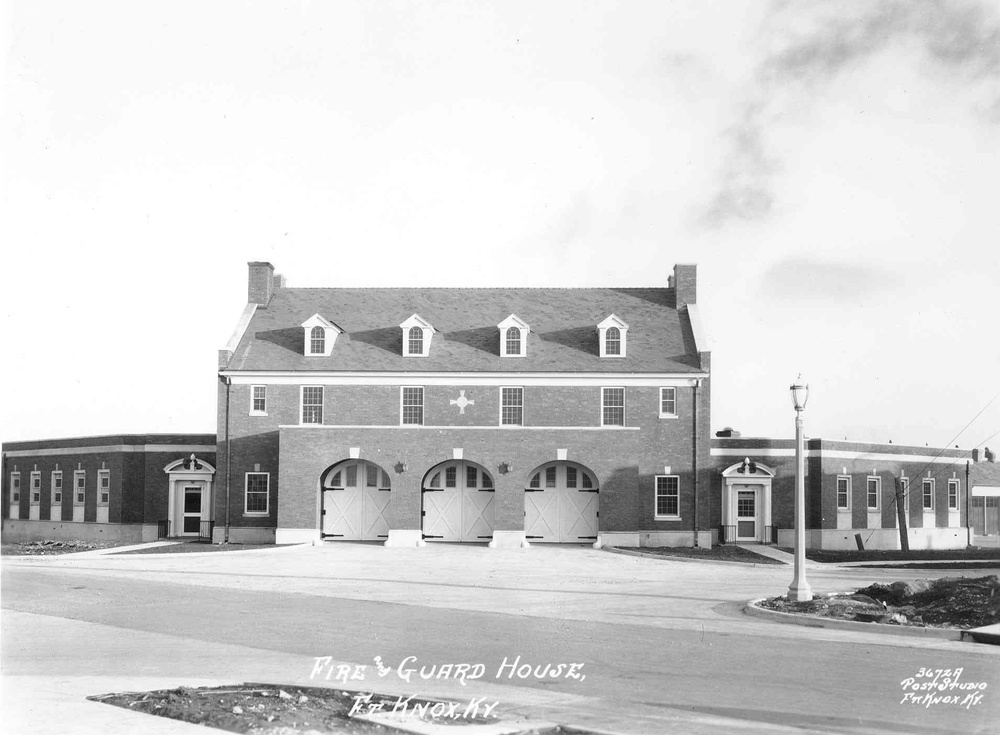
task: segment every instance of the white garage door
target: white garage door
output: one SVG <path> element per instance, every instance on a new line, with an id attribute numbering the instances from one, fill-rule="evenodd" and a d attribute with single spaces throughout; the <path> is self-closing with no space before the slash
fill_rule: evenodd
<path id="1" fill-rule="evenodd" d="M 429 472 L 423 488 L 423 537 L 430 541 L 487 542 L 492 539 L 494 519 L 494 484 L 489 474 L 481 466 L 466 461 L 454 460 L 435 467 Z"/>
<path id="2" fill-rule="evenodd" d="M 391 495 L 388 474 L 374 464 L 361 460 L 352 460 L 336 466 L 326 474 L 323 484 L 322 531 L 323 537 L 346 540 L 378 540 L 387 538 L 389 526 L 386 515 Z"/>
<path id="3" fill-rule="evenodd" d="M 595 477 L 582 466 L 565 462 L 558 462 L 543 467 L 533 474 L 525 491 L 525 535 L 528 542 L 546 542 L 579 543 L 596 540 L 598 531 L 599 499 L 598 485 Z"/>

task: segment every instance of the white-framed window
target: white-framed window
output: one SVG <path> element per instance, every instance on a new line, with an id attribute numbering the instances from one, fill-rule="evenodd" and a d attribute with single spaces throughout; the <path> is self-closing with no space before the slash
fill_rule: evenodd
<path id="1" fill-rule="evenodd" d="M 606 347 L 605 351 L 607 356 L 617 356 L 621 355 L 621 342 L 622 342 L 620 329 L 616 327 L 611 327 L 607 330 L 606 337 Z"/>
<path id="2" fill-rule="evenodd" d="M 625 426 L 625 391 L 624 387 L 604 387 L 602 390 L 602 426 Z"/>
<path id="3" fill-rule="evenodd" d="M 948 479 L 948 506 L 949 510 L 959 510 L 960 481 L 957 479 Z"/>
<path id="4" fill-rule="evenodd" d="M 519 329 L 513 326 L 506 329 L 505 342 L 506 349 L 505 354 L 509 356 L 520 355 L 521 353 L 521 334 Z"/>
<path id="5" fill-rule="evenodd" d="M 10 485 L 11 503 L 17 503 L 20 499 L 20 482 L 21 484 L 20 472 L 12 472 L 10 476 Z"/>
<path id="6" fill-rule="evenodd" d="M 600 357 L 624 358 L 626 354 L 628 325 L 613 313 L 597 326 L 599 334 Z"/>
<path id="7" fill-rule="evenodd" d="M 86 483 L 86 471 L 78 470 L 74 472 L 74 505 L 85 505 Z"/>
<path id="8" fill-rule="evenodd" d="M 302 386 L 301 393 L 301 424 L 323 424 L 323 398 L 324 390 L 322 386 Z"/>
<path id="9" fill-rule="evenodd" d="M 838 511 L 845 511 L 850 510 L 851 504 L 851 477 L 842 475 L 837 477 L 837 507 Z"/>
<path id="10" fill-rule="evenodd" d="M 876 510 L 880 508 L 881 486 L 881 478 L 877 476 L 868 476 L 866 481 L 867 489 L 867 506 L 869 510 Z"/>
<path id="11" fill-rule="evenodd" d="M 401 388 L 401 425 L 422 425 L 424 422 L 424 387 L 411 387 L 405 386 Z"/>
<path id="12" fill-rule="evenodd" d="M 41 488 L 41 473 L 38 471 L 32 471 L 30 475 L 30 504 L 35 505 L 40 504 Z"/>
<path id="13" fill-rule="evenodd" d="M 423 331 L 420 327 L 412 326 L 408 331 L 408 343 L 407 354 L 412 355 L 419 355 L 423 354 Z"/>
<path id="14" fill-rule="evenodd" d="M 108 505 L 110 497 L 110 470 L 98 470 L 98 505 Z"/>
<path id="15" fill-rule="evenodd" d="M 924 478 L 922 481 L 922 498 L 923 504 L 922 506 L 925 511 L 930 510 L 934 510 L 935 480 L 932 478 Z"/>
<path id="16" fill-rule="evenodd" d="M 326 346 L 326 338 L 325 329 L 321 326 L 317 325 L 312 327 L 310 333 L 310 348 L 309 353 L 313 355 L 324 354 Z"/>
<path id="17" fill-rule="evenodd" d="M 656 475 L 655 480 L 655 519 L 676 519 L 680 518 L 679 507 L 679 476 L 673 475 Z"/>
<path id="18" fill-rule="evenodd" d="M 343 330 L 321 314 L 317 313 L 302 323 L 304 343 L 303 352 L 304 356 L 327 356 L 331 355 L 337 337 Z"/>
<path id="19" fill-rule="evenodd" d="M 265 385 L 251 385 L 251 400 L 250 415 L 267 415 L 267 389 Z"/>
<path id="20" fill-rule="evenodd" d="M 269 511 L 269 472 L 246 472 L 245 477 L 245 515 L 267 515 Z"/>
<path id="21" fill-rule="evenodd" d="M 527 337 L 530 330 L 529 325 L 514 314 L 512 314 L 498 324 L 500 343 L 500 357 L 525 357 L 527 348 Z"/>
<path id="22" fill-rule="evenodd" d="M 61 471 L 57 470 L 51 473 L 51 478 L 50 482 L 51 490 L 51 503 L 57 505 L 62 503 L 62 494 L 63 476 Z"/>
<path id="23" fill-rule="evenodd" d="M 676 388 L 672 387 L 660 387 L 660 408 L 659 412 L 660 418 L 676 418 Z"/>
<path id="24" fill-rule="evenodd" d="M 430 356 L 431 341 L 435 331 L 432 325 L 417 314 L 414 314 L 400 324 L 402 339 L 402 356 L 407 357 L 426 357 Z"/>
<path id="25" fill-rule="evenodd" d="M 519 426 L 523 425 L 523 387 L 501 387 L 500 422 L 502 426 Z"/>

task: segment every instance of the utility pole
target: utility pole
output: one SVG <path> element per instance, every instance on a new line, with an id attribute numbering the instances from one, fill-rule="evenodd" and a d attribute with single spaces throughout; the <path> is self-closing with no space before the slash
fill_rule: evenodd
<path id="1" fill-rule="evenodd" d="M 897 516 L 897 523 L 899 531 L 901 549 L 904 551 L 909 551 L 907 526 L 907 522 L 905 510 L 905 497 L 901 478 L 897 477 L 895 480 L 895 489 Z"/>

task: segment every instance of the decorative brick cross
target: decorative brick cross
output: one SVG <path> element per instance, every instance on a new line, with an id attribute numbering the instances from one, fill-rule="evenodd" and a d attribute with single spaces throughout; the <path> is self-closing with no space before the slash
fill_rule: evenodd
<path id="1" fill-rule="evenodd" d="M 471 405 L 475 405 L 475 401 L 465 398 L 465 390 L 459 390 L 460 395 L 459 398 L 450 400 L 450 404 L 459 406 L 460 414 L 464 414 L 466 406 Z"/>

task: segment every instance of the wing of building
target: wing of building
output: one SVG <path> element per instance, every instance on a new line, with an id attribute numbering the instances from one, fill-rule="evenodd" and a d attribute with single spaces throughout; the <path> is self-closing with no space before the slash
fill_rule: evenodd
<path id="1" fill-rule="evenodd" d="M 699 533 L 710 544 L 709 458 L 710 358 L 698 324 L 695 265 L 679 265 L 663 288 L 541 289 L 342 289 L 289 288 L 269 263 L 249 263 L 248 303 L 227 348 L 220 353 L 218 459 L 224 484 L 215 497 L 216 538 L 233 541 L 384 540 L 387 545 L 420 545 L 428 541 L 488 542 L 495 546 L 520 546 L 533 542 L 693 544 Z"/>

